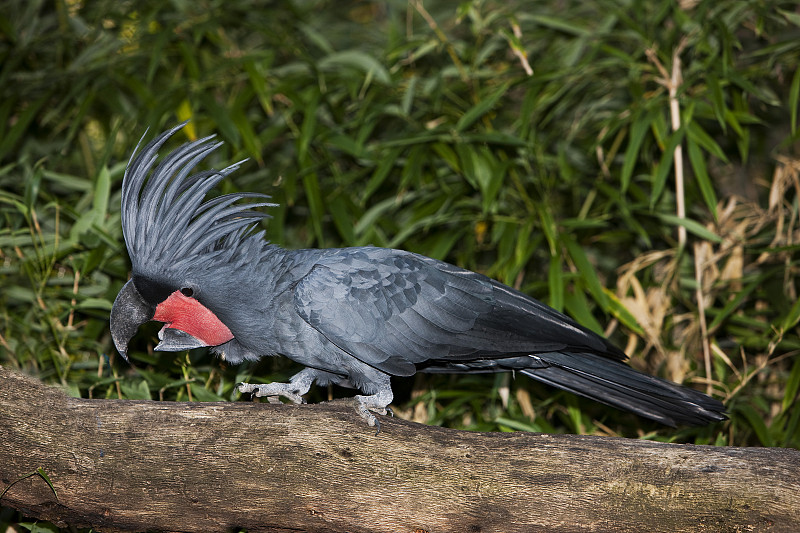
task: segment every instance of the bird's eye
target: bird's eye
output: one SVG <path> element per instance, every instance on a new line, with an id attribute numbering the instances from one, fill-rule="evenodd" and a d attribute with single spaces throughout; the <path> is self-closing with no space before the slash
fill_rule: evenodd
<path id="1" fill-rule="evenodd" d="M 184 296 L 188 297 L 192 297 L 193 295 L 193 289 L 192 289 L 189 287 L 183 287 L 185 288 L 181 288 L 180 291 Z"/>

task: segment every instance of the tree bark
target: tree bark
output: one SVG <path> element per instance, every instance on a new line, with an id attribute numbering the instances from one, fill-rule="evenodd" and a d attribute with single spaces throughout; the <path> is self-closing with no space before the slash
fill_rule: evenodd
<path id="1" fill-rule="evenodd" d="M 269 532 L 392 532 L 679 531 L 800 531 L 800 452 L 795 450 L 677 445 L 617 438 L 519 433 L 476 433 L 425 426 L 383 416 L 379 435 L 356 415 L 353 405 L 344 401 L 302 406 L 255 403 L 193 403 L 74 399 L 40 382 L 0 367 L 0 491 L 11 485 L 0 501 L 30 516 L 102 531 L 226 531 L 237 528 Z M 28 476 L 41 468 L 46 476 Z"/>

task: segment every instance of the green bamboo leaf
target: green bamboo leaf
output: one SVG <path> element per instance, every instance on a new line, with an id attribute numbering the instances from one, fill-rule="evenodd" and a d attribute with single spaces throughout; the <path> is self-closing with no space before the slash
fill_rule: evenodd
<path id="1" fill-rule="evenodd" d="M 633 314 L 628 309 L 618 298 L 614 292 L 604 287 L 603 289 L 610 303 L 609 310 L 613 316 L 619 320 L 624 326 L 638 335 L 642 336 L 645 334 L 643 329 Z"/>
<path id="2" fill-rule="evenodd" d="M 370 76 L 382 84 L 387 85 L 391 85 L 391 76 L 382 63 L 378 61 L 370 55 L 360 50 L 345 50 L 347 51 L 337 52 L 330 54 L 317 63 L 320 69 L 332 71 L 338 71 L 345 67 L 351 68 L 361 71 Z"/>
<path id="3" fill-rule="evenodd" d="M 78 302 L 74 308 L 78 309 L 90 310 L 89 309 L 104 311 L 103 312 L 111 310 L 112 305 L 110 301 L 106 299 L 102 298 L 85 298 Z"/>
<path id="4" fill-rule="evenodd" d="M 389 175 L 392 170 L 398 165 L 398 160 L 402 152 L 402 148 L 396 147 L 385 151 L 385 154 L 379 158 L 379 162 L 372 174 L 371 178 L 367 183 L 359 203 L 363 206 L 372 195 L 383 183 Z"/>
<path id="5" fill-rule="evenodd" d="M 754 85 L 750 80 L 745 77 L 742 71 L 731 70 L 730 69 L 727 74 L 730 81 L 745 91 L 745 92 L 758 98 L 771 106 L 778 107 L 782 104 L 780 101 L 772 90 L 767 85 L 759 86 Z"/>
<path id="6" fill-rule="evenodd" d="M 392 196 L 376 204 L 366 211 L 359 219 L 354 228 L 355 234 L 360 237 L 362 236 L 381 219 L 388 216 L 387 214 L 393 209 L 401 205 L 398 199 Z M 420 192 L 410 191 L 402 197 L 402 202 L 415 202 L 420 196 Z"/>
<path id="7" fill-rule="evenodd" d="M 724 117 L 727 124 L 731 126 L 738 136 L 743 136 L 745 133 L 739 121 L 736 113 L 730 110 L 726 110 Z"/>
<path id="8" fill-rule="evenodd" d="M 383 147 L 387 148 L 394 147 L 402 147 L 412 145 L 417 145 L 437 141 L 452 142 L 453 140 L 452 136 L 439 133 L 424 132 L 424 133 L 414 135 L 414 134 L 406 136 L 383 143 Z"/>
<path id="9" fill-rule="evenodd" d="M 769 431 L 765 424 L 764 417 L 751 406 L 740 402 L 736 407 L 736 411 L 743 415 L 746 420 L 755 433 L 757 437 L 763 446 L 768 447 L 774 446 L 773 440 L 770 435 Z"/>
<path id="10" fill-rule="evenodd" d="M 200 67 L 196 57 L 196 49 L 188 40 L 178 40 L 177 47 L 184 61 L 181 64 L 185 69 L 190 79 L 195 80 L 201 79 L 202 75 L 202 70 Z"/>
<path id="11" fill-rule="evenodd" d="M 543 432 L 542 428 L 537 424 L 533 424 L 515 420 L 503 417 L 499 417 L 495 419 L 495 423 L 499 425 L 507 427 L 511 430 L 517 431 L 538 432 Z"/>
<path id="12" fill-rule="evenodd" d="M 561 241 L 566 247 L 568 252 L 579 272 L 581 277 L 589 291 L 604 311 L 609 309 L 609 302 L 603 287 L 598 278 L 595 270 L 589 261 L 582 247 L 569 235 L 562 233 L 559 237 Z"/>
<path id="13" fill-rule="evenodd" d="M 129 382 L 123 382 L 119 384 L 126 399 L 143 400 L 151 400 L 151 394 L 149 386 L 146 380 L 142 379 L 137 383 Z"/>
<path id="14" fill-rule="evenodd" d="M 669 136 L 673 133 L 671 127 L 668 123 L 664 113 L 655 113 L 652 121 L 651 130 L 658 147 L 663 151 L 667 145 Z"/>
<path id="15" fill-rule="evenodd" d="M 58 500 L 58 496 L 56 491 L 49 476 L 43 468 L 39 467 L 34 471 L 19 477 L 4 488 L 0 494 L 0 501 L 8 490 L 14 485 L 20 481 L 37 475 L 41 477 L 47 484 L 53 492 L 57 502 Z"/>
<path id="16" fill-rule="evenodd" d="M 484 143 L 493 145 L 497 145 L 515 147 L 519 148 L 528 146 L 528 143 L 523 139 L 519 137 L 500 132 L 493 131 L 491 132 L 465 132 L 459 136 L 460 139 L 469 143 Z"/>
<path id="17" fill-rule="evenodd" d="M 14 124 L 0 142 L 0 160 L 3 160 L 8 152 L 15 146 L 18 141 L 27 130 L 29 125 L 34 119 L 43 105 L 49 98 L 49 94 L 30 103 L 15 116 Z"/>
<path id="18" fill-rule="evenodd" d="M 92 189 L 92 182 L 83 177 L 74 176 L 55 172 L 51 170 L 44 170 L 42 174 L 42 178 L 67 189 L 72 192 L 85 192 Z"/>
<path id="19" fill-rule="evenodd" d="M 59 533 L 59 528 L 52 523 L 44 522 L 20 522 L 19 525 L 23 527 L 30 533 Z"/>
<path id="20" fill-rule="evenodd" d="M 775 420 L 786 420 L 782 429 L 782 437 L 779 446 L 789 448 L 796 448 L 800 447 L 800 409 L 790 409 L 789 411 L 784 413 L 789 416 L 783 416 Z"/>
<path id="21" fill-rule="evenodd" d="M 462 170 L 462 175 L 473 189 L 480 191 L 481 187 L 480 184 L 476 178 L 475 163 L 477 157 L 476 156 L 472 146 L 464 143 L 456 143 L 454 148 L 459 157 L 460 167 Z"/>
<path id="22" fill-rule="evenodd" d="M 505 270 L 503 281 L 508 284 L 512 284 L 522 270 L 528 263 L 541 242 L 540 238 L 531 237 L 534 226 L 534 220 L 528 219 L 524 225 L 516 227 L 516 233 L 517 237 L 514 244 L 513 257 L 510 267 Z"/>
<path id="23" fill-rule="evenodd" d="M 459 119 L 455 127 L 456 131 L 461 132 L 491 110 L 508 90 L 511 84 L 507 82 L 502 84 L 499 88 L 486 98 L 483 99 L 470 109 Z"/>
<path id="24" fill-rule="evenodd" d="M 191 389 L 194 401 L 205 402 L 215 402 L 224 401 L 224 398 L 205 388 L 203 384 L 193 381 L 189 385 L 190 389 Z"/>
<path id="25" fill-rule="evenodd" d="M 239 131 L 235 122 L 229 110 L 219 104 L 212 94 L 200 94 L 199 99 L 203 108 L 211 117 L 222 136 L 234 145 L 238 145 L 241 141 Z"/>
<path id="26" fill-rule="evenodd" d="M 110 194 L 110 183 L 111 181 L 109 168 L 104 166 L 100 170 L 97 177 L 94 188 L 93 203 L 92 209 L 95 213 L 97 217 L 96 223 L 100 224 L 107 213 Z"/>
<path id="27" fill-rule="evenodd" d="M 158 32 L 152 36 L 151 46 L 149 54 L 148 65 L 145 78 L 148 86 L 150 86 L 159 67 L 164 59 L 164 49 L 170 41 L 170 35 L 166 32 Z"/>
<path id="28" fill-rule="evenodd" d="M 795 301 L 790 310 L 781 322 L 779 329 L 781 333 L 786 332 L 795 327 L 800 320 L 800 300 Z"/>
<path id="29" fill-rule="evenodd" d="M 320 97 L 319 93 L 314 92 L 307 103 L 303 107 L 303 121 L 300 130 L 300 134 L 297 140 L 298 150 L 297 158 L 301 168 L 307 168 L 310 164 L 308 153 L 309 148 L 316 131 L 317 121 L 317 111 Z"/>
<path id="30" fill-rule="evenodd" d="M 244 68 L 247 73 L 249 82 L 257 96 L 260 105 L 264 112 L 270 117 L 274 112 L 271 95 L 267 88 L 264 75 L 259 70 L 262 66 L 264 62 L 264 58 L 258 58 L 258 62 L 254 59 L 248 59 L 243 64 Z"/>
<path id="31" fill-rule="evenodd" d="M 532 21 L 540 25 L 569 34 L 581 37 L 586 37 L 591 35 L 591 30 L 582 27 L 568 21 L 564 18 L 542 15 L 527 15 L 524 19 Z"/>
<path id="32" fill-rule="evenodd" d="M 395 248 L 400 246 L 413 235 L 418 234 L 419 232 L 431 227 L 454 223 L 458 223 L 460 220 L 454 220 L 452 214 L 448 213 L 438 213 L 420 218 L 402 228 L 403 229 L 388 242 L 387 247 L 391 248 Z"/>
<path id="33" fill-rule="evenodd" d="M 791 127 L 792 136 L 797 134 L 798 107 L 798 103 L 800 100 L 800 67 L 797 67 L 793 76 L 789 93 L 789 104 Z"/>
<path id="34" fill-rule="evenodd" d="M 426 243 L 427 255 L 435 259 L 444 260 L 457 242 L 464 238 L 468 226 L 463 225 L 453 231 L 441 233 L 434 236 L 431 240 Z"/>
<path id="35" fill-rule="evenodd" d="M 560 256 L 554 255 L 550 257 L 548 276 L 549 300 L 549 305 L 555 309 L 561 311 L 564 309 L 564 281 L 562 269 L 562 262 Z"/>
<path id="36" fill-rule="evenodd" d="M 697 143 L 708 152 L 727 163 L 728 159 L 726 155 L 719 145 L 713 139 L 697 122 L 693 122 L 688 125 L 687 132 L 687 137 Z"/>
<path id="37" fill-rule="evenodd" d="M 575 290 L 565 292 L 564 299 L 565 309 L 577 322 L 598 334 L 603 335 L 603 328 L 590 311 L 591 307 L 580 284 L 576 284 Z"/>
<path id="38" fill-rule="evenodd" d="M 183 122 L 187 122 L 183 129 L 183 132 L 189 140 L 193 140 L 197 139 L 197 134 L 194 119 L 194 114 L 191 101 L 188 99 L 184 99 L 178 105 L 175 112 L 178 121 Z"/>
<path id="39" fill-rule="evenodd" d="M 171 381 L 161 386 L 161 392 L 170 389 L 174 388 L 183 387 L 188 384 L 192 383 L 196 380 L 192 378 L 188 379 L 180 379 Z M 159 376 L 153 376 L 157 378 Z"/>
<path id="40" fill-rule="evenodd" d="M 77 243 L 81 236 L 94 227 L 101 227 L 108 211 L 108 205 L 110 193 L 110 173 L 108 167 L 102 167 L 94 184 L 93 205 L 91 209 L 83 213 L 75 222 L 70 229 L 69 242 L 73 244 Z"/>
<path id="41" fill-rule="evenodd" d="M 539 216 L 541 223 L 542 230 L 548 243 L 551 257 L 559 255 L 558 236 L 558 230 L 555 222 L 549 210 L 542 205 L 538 210 Z"/>
<path id="42" fill-rule="evenodd" d="M 319 246 L 324 246 L 322 227 L 322 221 L 324 214 L 324 206 L 318 177 L 316 172 L 310 172 L 303 176 L 303 183 L 308 203 L 310 214 L 310 218 L 316 239 Z"/>
<path id="43" fill-rule="evenodd" d="M 298 23 L 297 26 L 302 33 L 310 42 L 314 44 L 323 52 L 327 54 L 333 54 L 335 49 L 334 47 L 327 38 L 325 32 L 321 32 L 319 28 L 306 23 Z"/>
<path id="44" fill-rule="evenodd" d="M 458 173 L 462 172 L 459 162 L 458 156 L 450 144 L 440 142 L 432 143 L 432 148 L 441 159 L 446 162 L 453 172 Z"/>
<path id="45" fill-rule="evenodd" d="M 778 8 L 776 11 L 786 18 L 789 22 L 798 27 L 800 27 L 800 13 L 795 12 L 782 9 Z"/>
<path id="46" fill-rule="evenodd" d="M 685 130 L 682 126 L 679 130 L 670 135 L 662 156 L 654 171 L 651 197 L 650 198 L 650 205 L 651 209 L 656 205 L 666 185 L 667 179 L 673 169 L 674 153 L 676 147 L 683 141 Z"/>
<path id="47" fill-rule="evenodd" d="M 53 485 L 53 484 L 48 475 L 42 467 L 38 467 L 36 471 L 37 474 L 46 482 L 53 492 L 57 501 L 58 499 L 57 492 Z"/>
<path id="48" fill-rule="evenodd" d="M 716 234 L 709 230 L 699 223 L 691 219 L 685 218 L 681 218 L 677 216 L 669 214 L 657 214 L 658 218 L 667 224 L 683 226 L 690 232 L 706 240 L 717 243 L 722 242 L 722 238 Z"/>
<path id="49" fill-rule="evenodd" d="M 340 194 L 328 199 L 326 203 L 328 210 L 341 237 L 344 244 L 350 246 L 355 245 L 355 234 L 353 228 L 353 218 L 347 208 L 347 203 L 343 195 Z"/>
<path id="50" fill-rule="evenodd" d="M 715 220 L 717 219 L 717 199 L 712 182 L 708 174 L 706 165 L 704 155 L 698 144 L 691 139 L 688 139 L 687 148 L 690 162 L 696 179 L 702 195 L 709 210 L 712 214 Z"/>
<path id="51" fill-rule="evenodd" d="M 630 129 L 629 140 L 624 156 L 622 169 L 620 178 L 622 193 L 628 189 L 635 166 L 639 159 L 639 151 L 650 125 L 650 114 L 639 114 L 634 120 Z"/>
<path id="52" fill-rule="evenodd" d="M 727 125 L 724 118 L 725 114 L 728 109 L 726 105 L 723 91 L 720 83 L 717 77 L 712 74 L 708 74 L 707 80 L 709 96 L 715 116 L 718 122 L 723 129 L 723 133 L 726 129 Z"/>
<path id="53" fill-rule="evenodd" d="M 498 162 L 492 152 L 486 147 L 468 147 L 462 152 L 469 155 L 471 165 L 464 165 L 465 171 L 470 170 L 473 176 L 469 177 L 471 183 L 477 183 L 482 195 L 482 205 L 484 214 L 489 212 L 502 185 L 505 177 L 505 170 L 508 164 L 502 164 Z"/>
<path id="54" fill-rule="evenodd" d="M 247 117 L 243 108 L 237 108 L 231 110 L 230 114 L 239 132 L 247 154 L 254 159 L 260 165 L 264 164 L 262 153 L 261 144 L 256 134 L 251 121 Z"/>
<path id="55" fill-rule="evenodd" d="M 782 403 L 782 411 L 785 412 L 794 405 L 798 391 L 800 388 L 800 358 L 795 358 L 789 377 L 786 383 L 784 395 Z"/>
<path id="56" fill-rule="evenodd" d="M 399 186 L 399 190 L 404 190 L 414 183 L 418 183 L 424 171 L 423 168 L 428 156 L 427 147 L 422 145 L 412 146 L 408 151 L 404 166 L 402 167 Z"/>
<path id="57" fill-rule="evenodd" d="M 708 327 L 709 332 L 714 332 L 722 323 L 728 317 L 746 300 L 755 289 L 762 285 L 764 280 L 762 276 L 760 276 L 754 281 L 749 283 L 741 290 L 735 293 L 734 297 L 728 301 L 720 311 L 716 313 L 713 320 Z"/>
<path id="58" fill-rule="evenodd" d="M 327 138 L 326 142 L 345 153 L 350 155 L 355 158 L 360 160 L 364 155 L 364 147 L 355 139 L 346 135 L 332 135 Z"/>
<path id="59" fill-rule="evenodd" d="M 415 75 L 412 75 L 408 80 L 401 102 L 401 110 L 406 117 L 410 116 L 414 100 L 417 83 L 419 78 Z"/>

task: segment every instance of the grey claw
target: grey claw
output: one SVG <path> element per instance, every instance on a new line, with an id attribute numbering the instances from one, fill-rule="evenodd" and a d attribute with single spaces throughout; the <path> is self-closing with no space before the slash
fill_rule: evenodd
<path id="1" fill-rule="evenodd" d="M 249 390 L 251 391 L 242 390 L 240 387 L 244 385 L 248 385 L 245 383 L 240 383 L 236 385 L 236 390 L 237 390 L 243 395 L 248 395 L 251 401 L 255 400 L 256 397 L 255 392 L 258 389 Z"/>

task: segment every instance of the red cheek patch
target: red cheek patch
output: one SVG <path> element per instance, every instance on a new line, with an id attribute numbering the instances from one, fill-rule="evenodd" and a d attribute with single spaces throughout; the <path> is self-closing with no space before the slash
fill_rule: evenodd
<path id="1" fill-rule="evenodd" d="M 200 340 L 208 346 L 217 346 L 225 343 L 235 338 L 228 327 L 216 317 L 216 315 L 197 300 L 184 295 L 179 291 L 175 291 L 165 300 L 158 305 L 153 320 L 166 323 L 166 327 L 178 329 Z"/>

